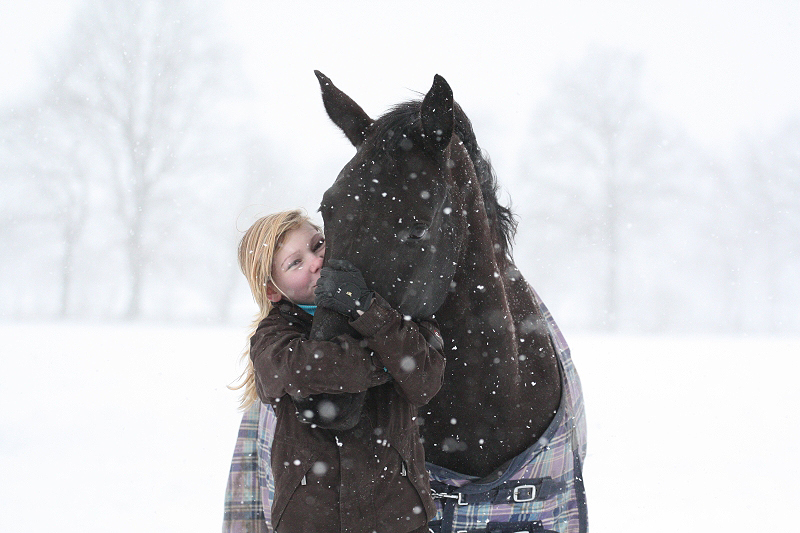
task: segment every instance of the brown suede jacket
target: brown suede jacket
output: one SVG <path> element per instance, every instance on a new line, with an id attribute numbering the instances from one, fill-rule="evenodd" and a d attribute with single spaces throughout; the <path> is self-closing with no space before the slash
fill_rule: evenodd
<path id="1" fill-rule="evenodd" d="M 436 515 L 416 419 L 418 407 L 428 402 L 438 391 L 442 382 L 445 362 L 437 327 L 431 322 L 418 323 L 406 320 L 377 294 L 366 313 L 349 323 L 364 339 L 358 340 L 345 334 L 330 341 L 309 341 L 312 317 L 295 305 L 281 301 L 260 324 L 251 339 L 251 355 L 255 370 L 259 398 L 274 405 L 277 420 L 272 450 L 272 470 L 275 481 L 275 494 L 271 509 L 273 526 L 278 533 L 328 532 L 405 533 L 423 526 Z M 368 392 L 359 424 L 347 431 L 326 430 L 300 421 L 289 395 L 304 397 L 320 393 Z"/>

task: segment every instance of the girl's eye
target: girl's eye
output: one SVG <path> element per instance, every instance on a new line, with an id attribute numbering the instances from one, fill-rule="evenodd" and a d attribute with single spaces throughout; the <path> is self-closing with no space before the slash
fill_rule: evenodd
<path id="1" fill-rule="evenodd" d="M 301 260 L 299 259 L 297 259 L 293 261 L 287 266 L 287 270 L 292 268 L 300 264 Z"/>
<path id="2" fill-rule="evenodd" d="M 326 239 L 322 238 L 314 245 L 313 250 L 314 252 L 318 251 L 322 248 L 323 248 L 325 244 L 325 240 Z"/>

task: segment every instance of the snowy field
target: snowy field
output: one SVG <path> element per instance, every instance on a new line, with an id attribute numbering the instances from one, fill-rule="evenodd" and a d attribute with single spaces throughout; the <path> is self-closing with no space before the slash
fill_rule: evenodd
<path id="1" fill-rule="evenodd" d="M 216 532 L 220 529 L 226 476 L 238 426 L 237 394 L 225 388 L 238 374 L 238 356 L 245 341 L 246 328 L 130 326 L 0 323 L 0 531 L 9 533 Z M 796 374 L 800 339 L 577 337 L 566 332 L 584 387 L 589 423 L 589 452 L 585 472 L 592 532 L 738 532 L 792 530 L 790 518 L 800 498 L 798 407 L 800 403 Z"/>

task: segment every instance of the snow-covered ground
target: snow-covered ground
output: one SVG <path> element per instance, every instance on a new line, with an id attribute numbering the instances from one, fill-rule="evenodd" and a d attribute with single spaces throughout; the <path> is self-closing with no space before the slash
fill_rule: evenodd
<path id="1" fill-rule="evenodd" d="M 238 426 L 237 394 L 225 388 L 239 374 L 238 356 L 245 342 L 246 328 L 63 324 L 59 323 L 21 324 L 0 323 L 0 531 L 9 533 L 216 532 L 220 530 L 226 476 Z M 800 353 L 800 339 L 583 337 L 566 334 L 584 385 L 589 425 L 589 454 L 585 469 L 592 532 L 739 532 L 792 530 L 790 518 L 800 497 L 798 394 L 795 359 Z"/>

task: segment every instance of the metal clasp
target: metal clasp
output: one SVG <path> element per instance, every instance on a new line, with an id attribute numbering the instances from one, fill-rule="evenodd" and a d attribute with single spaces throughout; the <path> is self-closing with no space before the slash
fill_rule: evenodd
<path id="1" fill-rule="evenodd" d="M 455 494 L 451 494 L 443 493 L 432 490 L 431 494 L 434 499 L 442 498 L 453 499 L 457 500 L 458 505 L 462 506 L 469 505 L 465 498 L 466 495 L 462 493 Z"/>
<path id="2" fill-rule="evenodd" d="M 513 501 L 519 503 L 525 502 L 529 502 L 534 500 L 536 496 L 536 485 L 519 485 L 513 489 Z M 523 491 L 529 491 L 529 493 L 525 493 L 519 494 Z"/>

